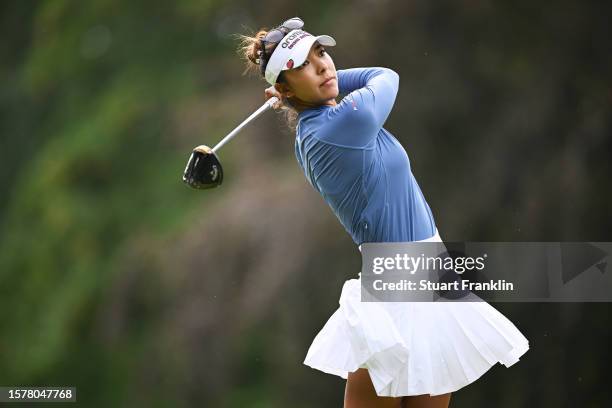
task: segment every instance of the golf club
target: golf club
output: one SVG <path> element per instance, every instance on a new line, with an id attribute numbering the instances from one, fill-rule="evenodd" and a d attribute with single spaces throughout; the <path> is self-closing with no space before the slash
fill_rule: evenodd
<path id="1" fill-rule="evenodd" d="M 201 145 L 194 148 L 188 161 L 183 176 L 183 181 L 192 188 L 201 189 L 207 189 L 217 187 L 222 183 L 223 177 L 223 170 L 216 152 L 248 124 L 274 105 L 279 99 L 276 97 L 271 97 L 259 108 L 227 135 L 212 149 L 205 145 Z"/>

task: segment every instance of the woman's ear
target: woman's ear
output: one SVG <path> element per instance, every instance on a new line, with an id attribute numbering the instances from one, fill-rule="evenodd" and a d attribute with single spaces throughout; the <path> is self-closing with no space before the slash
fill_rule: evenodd
<path id="1" fill-rule="evenodd" d="M 275 86 L 276 90 L 280 93 L 286 98 L 290 98 L 294 96 L 294 93 L 289 85 L 285 83 L 277 83 L 273 86 Z"/>

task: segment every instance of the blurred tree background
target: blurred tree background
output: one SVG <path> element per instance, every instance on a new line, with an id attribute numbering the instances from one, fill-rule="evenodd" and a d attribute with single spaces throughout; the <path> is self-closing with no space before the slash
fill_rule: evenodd
<path id="1" fill-rule="evenodd" d="M 611 241 L 612 218 L 609 205 L 612 101 L 611 3 L 600 1 L 561 0 L 553 2 L 466 0 L 452 1 L 400 0 L 312 1 L 298 5 L 277 1 L 215 1 L 22 0 L 1 3 L 0 16 L 0 385 L 74 385 L 83 406 L 340 407 L 345 381 L 302 365 L 310 341 L 337 307 L 343 280 L 355 277 L 361 266 L 359 252 L 324 202 L 308 184 L 294 159 L 293 136 L 278 113 L 267 113 L 221 151 L 226 177 L 223 187 L 205 192 L 190 190 L 180 180 L 190 149 L 202 143 L 212 146 L 262 103 L 265 81 L 244 75 L 233 35 L 273 26 L 294 15 L 304 18 L 308 32 L 333 34 L 339 45 L 329 50 L 338 69 L 361 66 L 387 66 L 400 73 L 400 89 L 394 110 L 385 125 L 406 147 L 416 177 L 430 204 L 443 240 L 452 241 Z M 494 367 L 480 380 L 454 394 L 451 406 L 494 407 L 604 407 L 612 402 L 607 384 L 611 311 L 609 304 L 495 303 L 531 340 L 531 350 L 513 368 Z"/>

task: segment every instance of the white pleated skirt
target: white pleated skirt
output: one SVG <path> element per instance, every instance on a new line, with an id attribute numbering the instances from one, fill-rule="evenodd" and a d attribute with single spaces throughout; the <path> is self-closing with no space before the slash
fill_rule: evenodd
<path id="1" fill-rule="evenodd" d="M 349 373 L 361 368 L 367 368 L 377 395 L 394 397 L 425 394 L 438 395 L 456 391 L 476 380 L 498 362 L 509 368 L 529 349 L 528 340 L 509 319 L 485 301 L 399 302 L 361 302 L 361 277 L 359 272 L 359 278 L 347 280 L 343 285 L 338 308 L 315 337 L 307 353 L 304 364 L 318 370 L 347 379 Z M 437 229 L 436 235 L 420 242 L 431 241 L 442 242 Z"/>

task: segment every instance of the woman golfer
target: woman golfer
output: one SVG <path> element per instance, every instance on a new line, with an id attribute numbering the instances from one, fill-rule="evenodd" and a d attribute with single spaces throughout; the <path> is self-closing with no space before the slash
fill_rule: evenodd
<path id="1" fill-rule="evenodd" d="M 265 98 L 276 96 L 281 100 L 274 107 L 288 110 L 296 124 L 295 155 L 309 182 L 324 198 L 357 245 L 367 242 L 442 241 L 430 209 L 412 173 L 408 156 L 402 145 L 383 126 L 393 107 L 399 84 L 398 74 L 391 69 L 379 67 L 337 70 L 325 47 L 336 46 L 335 40 L 327 35 L 314 36 L 303 30 L 303 21 L 296 16 L 271 31 L 260 30 L 254 37 L 242 36 L 241 52 L 251 67 L 256 68 L 271 86 L 265 90 Z M 473 382 L 498 362 L 511 367 L 529 348 L 528 341 L 508 319 L 486 302 L 360 302 L 360 277 L 345 281 L 339 301 L 340 305 L 317 335 L 309 349 L 304 362 L 307 366 L 347 379 L 344 407 L 448 407 L 451 393 Z M 340 93 L 347 94 L 340 102 L 335 101 Z"/>

